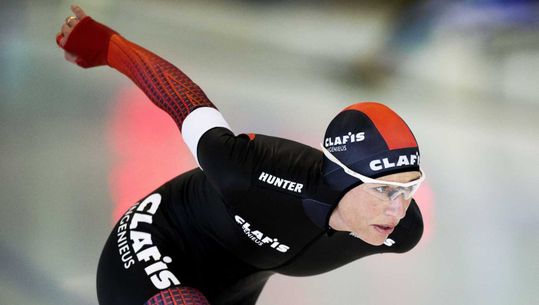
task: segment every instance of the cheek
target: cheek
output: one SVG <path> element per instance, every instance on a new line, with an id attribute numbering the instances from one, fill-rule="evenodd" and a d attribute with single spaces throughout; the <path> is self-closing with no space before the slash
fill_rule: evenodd
<path id="1" fill-rule="evenodd" d="M 358 226 L 360 227 L 367 226 L 377 221 L 378 218 L 383 217 L 384 211 L 384 205 L 379 203 L 370 196 L 367 196 L 360 191 L 351 191 L 349 194 L 345 195 L 339 206 L 342 213 L 341 214 L 346 223 L 350 226 L 359 229 Z"/>
<path id="2" fill-rule="evenodd" d="M 357 225 L 363 224 L 364 225 L 371 223 L 373 220 L 383 214 L 379 207 L 367 201 L 368 202 L 359 202 L 356 204 L 350 206 L 347 210 L 347 217 L 351 223 L 352 222 Z"/>
<path id="3" fill-rule="evenodd" d="M 372 220 L 384 215 L 384 209 L 382 205 L 370 204 L 366 204 L 364 209 L 365 217 L 369 219 L 367 220 Z"/>

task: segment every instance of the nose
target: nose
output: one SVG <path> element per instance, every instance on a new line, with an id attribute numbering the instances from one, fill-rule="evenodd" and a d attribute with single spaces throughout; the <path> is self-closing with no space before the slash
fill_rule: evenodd
<path id="1" fill-rule="evenodd" d="M 396 198 L 390 201 L 386 209 L 386 215 L 394 217 L 398 219 L 399 220 L 405 217 L 406 208 L 405 210 L 406 201 L 402 195 L 401 195 Z"/>

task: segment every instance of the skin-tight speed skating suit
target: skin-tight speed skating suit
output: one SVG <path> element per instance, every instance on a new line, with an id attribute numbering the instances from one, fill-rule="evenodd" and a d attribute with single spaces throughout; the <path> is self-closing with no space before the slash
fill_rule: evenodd
<path id="1" fill-rule="evenodd" d="M 321 177 L 322 154 L 319 150 L 290 140 L 257 134 L 234 134 L 222 116 L 197 85 L 176 67 L 149 51 L 130 42 L 112 30 L 86 16 L 73 30 L 64 48 L 78 57 L 77 64 L 84 67 L 109 65 L 132 79 L 154 103 L 168 113 L 180 128 L 184 139 L 200 166 L 173 179 L 142 199 L 125 213 L 113 230 L 103 250 L 98 269 L 97 288 L 100 305 L 137 304 L 183 304 L 173 300 L 174 288 L 187 287 L 177 299 L 187 304 L 202 304 L 207 300 L 211 304 L 254 304 L 269 276 L 275 273 L 297 276 L 315 275 L 332 270 L 367 255 L 390 252 L 401 253 L 409 250 L 417 244 L 423 232 L 422 216 L 414 200 L 403 218 L 390 236 L 391 242 L 380 246 L 372 246 L 346 232 L 333 231 L 328 225 L 330 215 L 343 195 L 327 186 Z"/>

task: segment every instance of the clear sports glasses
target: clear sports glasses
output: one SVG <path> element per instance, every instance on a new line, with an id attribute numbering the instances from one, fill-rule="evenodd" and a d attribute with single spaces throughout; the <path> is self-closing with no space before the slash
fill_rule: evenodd
<path id="1" fill-rule="evenodd" d="M 371 178 L 360 174 L 352 170 L 342 163 L 325 148 L 322 143 L 320 145 L 324 154 L 329 160 L 338 165 L 344 170 L 344 172 L 353 177 L 358 179 L 367 185 L 364 188 L 366 191 L 380 199 L 386 201 L 394 200 L 401 195 L 406 199 L 410 199 L 417 190 L 425 178 L 424 172 L 420 169 L 420 177 L 413 181 L 404 183 L 380 180 Z"/>

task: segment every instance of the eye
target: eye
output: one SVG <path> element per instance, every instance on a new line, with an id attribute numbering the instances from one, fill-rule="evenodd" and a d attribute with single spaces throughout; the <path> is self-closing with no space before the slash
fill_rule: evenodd
<path id="1" fill-rule="evenodd" d="M 379 193 L 387 193 L 388 189 L 388 187 L 386 186 L 378 186 L 374 188 L 375 191 Z"/>

